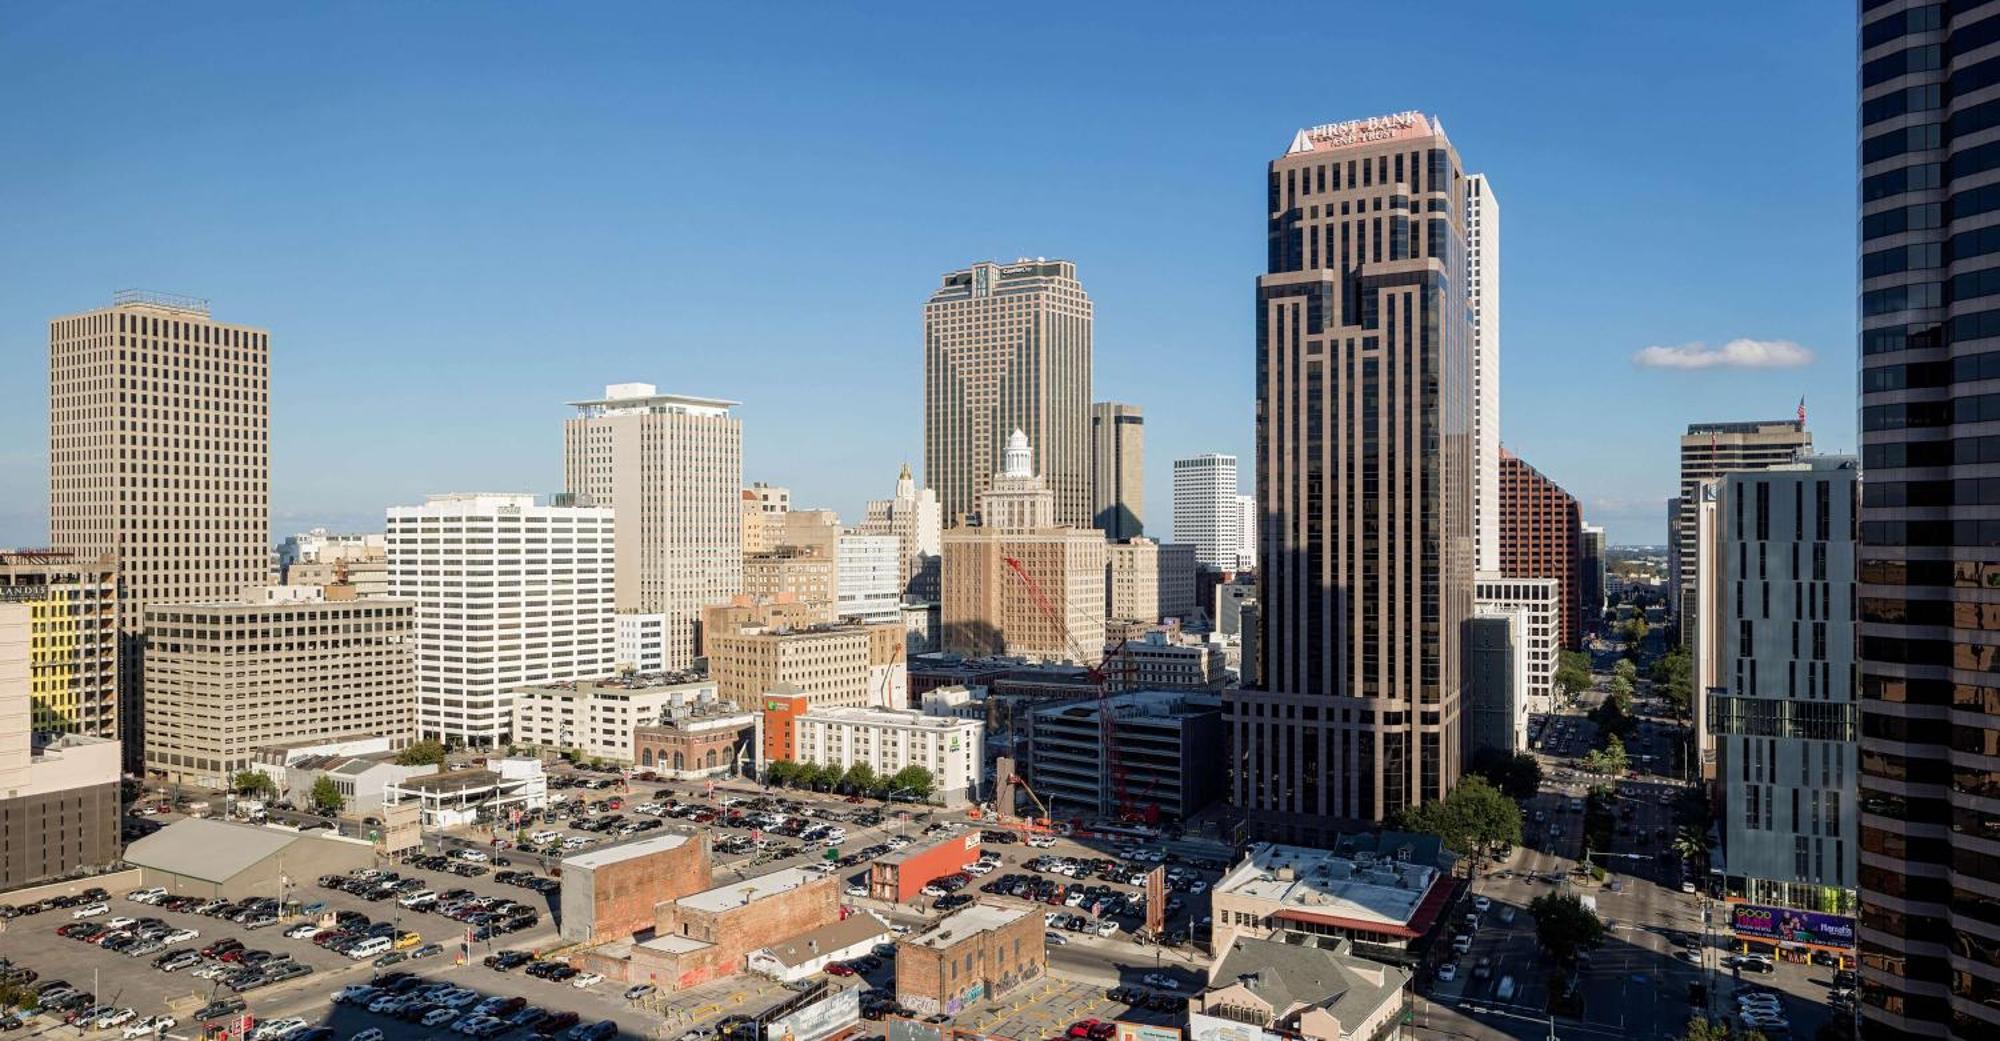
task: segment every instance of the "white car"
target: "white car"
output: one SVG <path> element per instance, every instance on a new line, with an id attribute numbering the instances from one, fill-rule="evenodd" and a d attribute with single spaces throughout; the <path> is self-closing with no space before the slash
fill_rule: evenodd
<path id="1" fill-rule="evenodd" d="M 1053 930 L 1045 932 L 1045 944 L 1052 946 L 1058 946 L 1065 945 L 1069 942 L 1067 937 L 1060 933 Z"/>
<path id="2" fill-rule="evenodd" d="M 283 934 L 286 938 L 301 939 L 312 937 L 321 930 L 317 924 L 305 923 L 287 929 Z"/>
<path id="3" fill-rule="evenodd" d="M 121 1035 L 128 1040 L 143 1037 L 156 1033 L 163 1033 L 178 1024 L 174 1017 L 161 1015 L 156 1017 L 146 1017 L 125 1027 Z"/>
<path id="4" fill-rule="evenodd" d="M 864 886 L 856 884 L 851 884 L 846 886 L 844 891 L 845 895 L 852 897 L 867 897 L 870 891 Z"/>
<path id="5" fill-rule="evenodd" d="M 1144 975 L 1142 982 L 1149 986 L 1168 991 L 1177 991 L 1181 988 L 1179 981 L 1173 977 L 1156 973 Z"/>
<path id="6" fill-rule="evenodd" d="M 382 1031 L 377 1028 L 367 1028 L 350 1036 L 349 1041 L 383 1041 L 384 1036 Z"/>
<path id="7" fill-rule="evenodd" d="M 1455 979 L 1457 972 L 1457 964 L 1448 962 L 1442 965 L 1437 971 L 1436 978 L 1440 981 L 1449 982 Z"/>
<path id="8" fill-rule="evenodd" d="M 1489 897 L 1482 895 L 1477 895 L 1473 897 L 1472 903 L 1477 911 L 1483 913 L 1489 910 L 1491 906 L 1491 901 Z"/>
<path id="9" fill-rule="evenodd" d="M 72 919 L 80 919 L 102 915 L 109 913 L 108 905 L 100 902 L 84 906 L 72 911 Z"/>
<path id="10" fill-rule="evenodd" d="M 297 1017 L 288 1017 L 282 1019 L 266 1022 L 255 1027 L 250 1036 L 252 1041 L 263 1041 L 281 1036 L 293 1030 L 306 1026 L 305 1020 Z"/>
<path id="11" fill-rule="evenodd" d="M 1035 835 L 1027 839 L 1027 843 L 1030 847 L 1043 849 L 1055 847 L 1056 841 L 1053 837 L 1042 835 Z"/>
<path id="12" fill-rule="evenodd" d="M 1110 920 L 1104 920 L 1098 924 L 1094 931 L 1100 937 L 1109 937 L 1115 935 L 1119 930 L 1119 925 L 1116 921 Z"/>
<path id="13" fill-rule="evenodd" d="M 100 1029 L 115 1027 L 133 1020 L 137 1015 L 136 1010 L 129 1008 L 119 1008 L 106 1013 L 96 1021 L 96 1026 Z"/>
<path id="14" fill-rule="evenodd" d="M 474 849 L 460 849 L 454 854 L 457 858 L 465 861 L 477 863 L 486 861 L 490 858 L 485 852 Z"/>
<path id="15" fill-rule="evenodd" d="M 162 938 L 162 942 L 169 945 L 176 944 L 198 939 L 200 935 L 198 930 L 187 928 L 181 928 L 169 933 Z"/>
<path id="16" fill-rule="evenodd" d="M 440 1008 L 432 1011 L 423 1016 L 421 1023 L 427 1027 L 435 1027 L 451 1021 L 458 1017 L 458 1012 L 451 1008 Z"/>
<path id="17" fill-rule="evenodd" d="M 578 976 L 570 982 L 573 987 L 580 990 L 588 988 L 602 982 L 605 978 L 601 975 L 593 972 L 587 972 Z"/>
<path id="18" fill-rule="evenodd" d="M 137 923 L 134 918 L 121 916 L 108 919 L 104 924 L 106 928 L 115 930 L 128 928 Z"/>

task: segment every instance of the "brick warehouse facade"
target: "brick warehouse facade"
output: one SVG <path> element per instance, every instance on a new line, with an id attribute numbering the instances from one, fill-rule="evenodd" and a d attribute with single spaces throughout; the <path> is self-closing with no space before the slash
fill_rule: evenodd
<path id="1" fill-rule="evenodd" d="M 1511 578 L 1547 578 L 1557 580 L 1562 602 L 1559 637 L 1561 648 L 1580 651 L 1583 628 L 1582 568 L 1582 517 L 1579 503 L 1572 495 L 1520 458 L 1503 450 L 1500 464 L 1499 535 L 1501 574 Z"/>
<path id="2" fill-rule="evenodd" d="M 569 942 L 599 942 L 625 938 L 656 925 L 659 905 L 711 887 L 711 852 L 707 833 L 691 835 L 670 834 L 597 852 L 579 854 L 562 861 L 561 936 Z"/>
<path id="3" fill-rule="evenodd" d="M 978 904 L 947 917 L 926 933 L 897 941 L 896 990 L 900 1003 L 921 1015 L 954 1015 L 984 999 L 997 998 L 1042 975 L 1046 966 L 1046 947 L 1042 936 L 1044 925 L 1040 915 L 1027 909 Z"/>
<path id="4" fill-rule="evenodd" d="M 981 833 L 974 831 L 958 835 L 948 834 L 928 843 L 922 843 L 876 858 L 871 864 L 869 878 L 870 897 L 895 903 L 907 903 L 917 898 L 924 886 L 941 877 L 957 872 L 981 856 Z"/>
<path id="5" fill-rule="evenodd" d="M 657 908 L 654 940 L 634 948 L 627 978 L 633 982 L 652 982 L 664 988 L 685 988 L 742 972 L 749 952 L 840 920 L 840 880 L 835 876 L 822 877 L 794 868 L 692 893 Z"/>

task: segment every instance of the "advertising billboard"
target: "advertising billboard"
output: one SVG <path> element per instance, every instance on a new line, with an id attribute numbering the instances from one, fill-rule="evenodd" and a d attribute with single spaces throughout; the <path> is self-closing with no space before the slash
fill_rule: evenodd
<path id="1" fill-rule="evenodd" d="M 1848 948 L 1854 947 L 1856 940 L 1855 921 L 1852 917 L 1745 904 L 1734 904 L 1732 908 L 1732 927 L 1736 933 L 1788 942 Z"/>
<path id="2" fill-rule="evenodd" d="M 765 1041 L 818 1041 L 860 1020 L 859 990 L 854 988 L 839 988 L 822 1000 L 765 1024 Z"/>
<path id="3" fill-rule="evenodd" d="M 1115 1021 L 1115 1041 L 1181 1041 L 1181 1031 L 1176 1027 L 1154 1025 L 1123 1021 Z"/>
<path id="4" fill-rule="evenodd" d="M 1189 1017 L 1188 1041 L 1286 1041 L 1282 1037 L 1253 1025 L 1198 1013 L 1191 1013 Z"/>

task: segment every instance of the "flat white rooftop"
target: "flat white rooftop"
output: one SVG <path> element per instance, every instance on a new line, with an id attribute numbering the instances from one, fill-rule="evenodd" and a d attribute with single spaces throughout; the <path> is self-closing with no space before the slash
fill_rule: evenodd
<path id="1" fill-rule="evenodd" d="M 690 837 L 682 834 L 665 834 L 638 841 L 577 854 L 561 861 L 562 866 L 593 869 L 677 848 L 687 843 Z"/>
<path id="2" fill-rule="evenodd" d="M 798 868 L 789 868 L 770 874 L 754 877 L 680 898 L 676 902 L 677 906 L 709 912 L 719 912 L 747 905 L 761 899 L 798 888 L 820 877 Z"/>
<path id="3" fill-rule="evenodd" d="M 1244 860 L 1229 871 L 1214 889 L 1215 897 L 1263 901 L 1280 908 L 1400 926 L 1408 923 L 1440 874 L 1434 867 L 1382 859 L 1349 859 L 1321 849 L 1264 843 L 1253 846 Z"/>
<path id="4" fill-rule="evenodd" d="M 983 903 L 977 903 L 947 917 L 935 927 L 907 942 L 916 945 L 935 949 L 949 947 L 970 936 L 997 929 L 1020 919 L 1029 913 L 1027 909 L 1004 907 Z"/>

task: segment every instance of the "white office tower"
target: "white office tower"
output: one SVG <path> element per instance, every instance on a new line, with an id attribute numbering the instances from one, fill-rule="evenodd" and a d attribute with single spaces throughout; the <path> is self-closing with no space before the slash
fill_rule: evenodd
<path id="1" fill-rule="evenodd" d="M 1250 495 L 1237 495 L 1236 500 L 1238 516 L 1238 542 L 1236 571 L 1255 570 L 1257 558 L 1258 517 L 1255 497 Z"/>
<path id="2" fill-rule="evenodd" d="M 616 654 L 614 516 L 610 508 L 537 505 L 533 495 L 474 493 L 430 496 L 424 505 L 388 508 L 387 529 L 390 594 L 416 603 L 419 736 L 487 747 L 506 744 L 513 719 L 512 692 L 527 684 L 606 677 L 614 671 Z"/>
<path id="3" fill-rule="evenodd" d="M 1237 484 L 1237 461 L 1234 456 L 1212 453 L 1173 461 L 1173 542 L 1194 547 L 1199 568 L 1227 572 L 1240 566 L 1238 557 L 1243 544 L 1242 517 Z"/>
<path id="4" fill-rule="evenodd" d="M 743 499 L 740 421 L 731 416 L 732 401 L 659 393 L 651 383 L 609 384 L 602 399 L 571 402 L 578 414 L 564 423 L 565 488 L 581 503 L 609 507 L 616 512 L 617 610 L 667 616 L 664 666 L 672 671 L 689 668 L 698 652 L 698 631 L 702 608 L 726 601 L 743 590 Z"/>
<path id="5" fill-rule="evenodd" d="M 1468 294 L 1472 320 L 1473 434 L 1474 466 L 1474 535 L 1477 571 L 1484 575 L 1501 571 L 1499 543 L 1500 355 L 1500 208 L 1484 173 L 1465 177 L 1465 214 Z"/>
<path id="6" fill-rule="evenodd" d="M 869 623 L 895 623 L 901 621 L 901 539 L 895 535 L 845 534 L 838 535 L 836 613 L 838 617 Z"/>
<path id="7" fill-rule="evenodd" d="M 862 535 L 894 535 L 899 539 L 901 561 L 899 573 L 904 595 L 920 602 L 935 602 L 939 594 L 937 587 L 942 549 L 942 506 L 934 490 L 917 488 L 909 467 L 906 463 L 898 476 L 894 498 L 868 501 L 863 521 L 854 530 Z"/>

